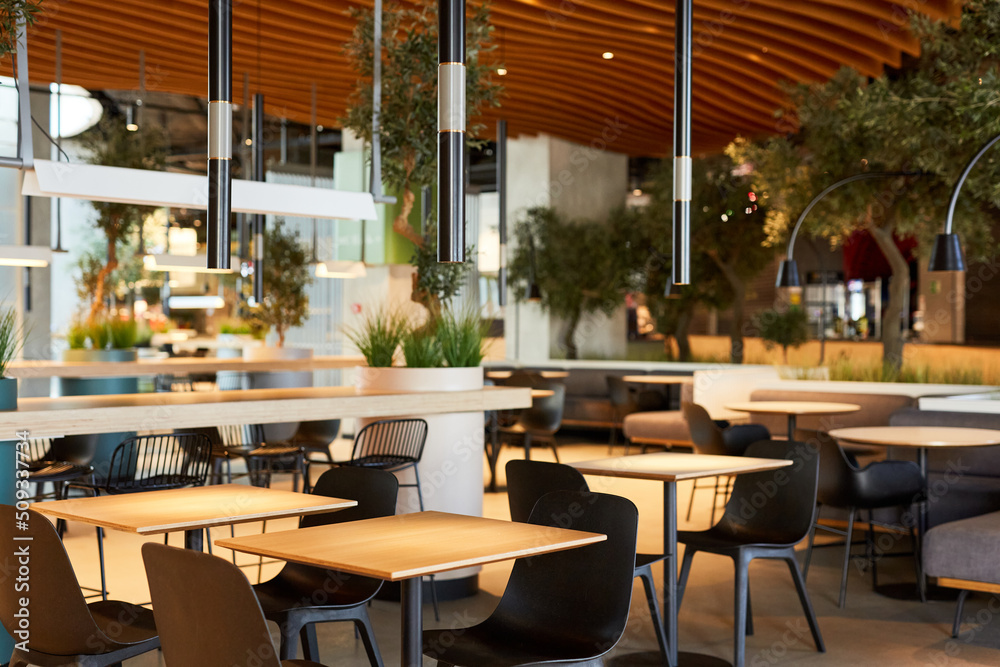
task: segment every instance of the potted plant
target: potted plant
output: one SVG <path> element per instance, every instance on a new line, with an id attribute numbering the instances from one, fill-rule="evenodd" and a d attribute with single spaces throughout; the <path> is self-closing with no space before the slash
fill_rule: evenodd
<path id="1" fill-rule="evenodd" d="M 756 321 L 760 335 L 764 342 L 766 348 L 770 350 L 777 346 L 782 347 L 783 364 L 788 366 L 788 347 L 797 348 L 808 340 L 808 325 L 807 316 L 804 310 L 793 306 L 784 311 L 772 310 L 765 311 L 759 314 Z"/>
<path id="2" fill-rule="evenodd" d="M 16 356 L 22 347 L 24 338 L 22 328 L 18 322 L 15 310 L 11 308 L 0 309 L 0 411 L 11 411 L 17 409 L 17 379 L 6 377 L 7 366 Z"/>

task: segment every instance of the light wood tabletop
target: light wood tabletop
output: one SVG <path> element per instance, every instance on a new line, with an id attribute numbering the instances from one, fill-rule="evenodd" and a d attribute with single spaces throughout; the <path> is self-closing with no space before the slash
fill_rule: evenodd
<path id="1" fill-rule="evenodd" d="M 573 548 L 606 540 L 605 535 L 552 527 L 431 511 L 426 511 L 288 531 L 215 540 L 216 545 L 233 550 L 393 581 L 398 581 L 478 565 Z"/>
<path id="2" fill-rule="evenodd" d="M 531 389 L 531 398 L 545 398 L 553 396 L 555 392 L 549 389 Z"/>
<path id="3" fill-rule="evenodd" d="M 256 389 L 240 391 L 177 392 L 19 399 L 17 411 L 0 411 L 0 439 L 16 439 L 17 432 L 30 431 L 31 437 L 196 428 L 249 423 L 276 423 L 294 421 L 310 421 L 334 418 L 385 417 L 415 414 L 434 414 L 527 408 L 531 406 L 530 389 L 525 387 L 485 387 L 477 391 L 404 393 L 387 391 L 364 391 L 351 387 L 309 387 L 281 389 Z"/>
<path id="4" fill-rule="evenodd" d="M 925 448 L 970 447 L 1000 445 L 1000 430 L 958 427 L 906 426 L 883 426 L 881 427 L 847 428 L 830 430 L 829 435 L 834 438 L 852 443 L 887 446 Z"/>
<path id="5" fill-rule="evenodd" d="M 546 379 L 561 379 L 569 377 L 569 371 L 561 371 L 555 370 L 553 371 L 547 371 L 529 372 L 537 374 Z M 506 371 L 486 371 L 485 376 L 491 379 L 500 379 L 498 380 L 508 379 L 512 376 L 514 372 L 508 370 Z"/>
<path id="6" fill-rule="evenodd" d="M 71 362 L 44 360 L 15 361 L 8 365 L 7 377 L 18 378 L 61 377 L 114 377 L 168 374 L 179 375 L 194 373 L 209 373 L 221 371 L 250 372 L 289 371 L 307 371 L 364 366 L 365 362 L 363 356 L 343 355 L 320 355 L 305 359 L 272 359 L 246 360 L 241 357 L 231 358 L 201 357 L 178 357 L 163 359 L 143 359 L 127 362 Z"/>
<path id="7" fill-rule="evenodd" d="M 748 402 L 731 403 L 724 405 L 725 409 L 740 412 L 755 412 L 759 413 L 793 415 L 803 416 L 808 415 L 826 415 L 856 412 L 860 410 L 860 406 L 855 404 L 831 402 L 795 401 L 746 401 Z"/>
<path id="8" fill-rule="evenodd" d="M 792 461 L 786 460 L 664 452 L 618 457 L 570 463 L 570 465 L 585 474 L 669 482 L 674 482 L 694 479 L 772 470 L 791 465 Z"/>
<path id="9" fill-rule="evenodd" d="M 108 495 L 35 503 L 30 508 L 49 516 L 142 535 L 198 530 L 216 526 L 329 512 L 358 505 L 357 501 L 236 484 L 226 484 L 115 495 Z"/>
<path id="10" fill-rule="evenodd" d="M 622 377 L 622 380 L 629 383 L 666 385 L 679 384 L 687 384 L 693 382 L 692 376 L 668 375 L 650 375 L 627 375 Z"/>

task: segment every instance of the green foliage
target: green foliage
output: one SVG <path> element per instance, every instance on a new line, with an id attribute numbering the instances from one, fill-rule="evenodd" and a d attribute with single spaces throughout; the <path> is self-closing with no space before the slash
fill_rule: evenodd
<path id="1" fill-rule="evenodd" d="M 266 332 L 273 328 L 279 337 L 278 346 L 283 347 L 288 329 L 302 325 L 309 315 L 309 300 L 305 289 L 313 280 L 308 263 L 306 250 L 296 231 L 286 228 L 282 219 L 277 219 L 275 224 L 268 227 L 265 234 L 264 261 L 263 267 L 264 297 L 262 303 L 250 310 L 247 321 L 253 330 Z"/>
<path id="2" fill-rule="evenodd" d="M 483 344 L 488 330 L 488 324 L 481 318 L 477 309 L 467 308 L 457 313 L 450 309 L 445 309 L 436 321 L 436 335 L 441 347 L 444 358 L 449 367 L 476 367 L 480 365 L 484 356 Z"/>
<path id="3" fill-rule="evenodd" d="M 457 294 L 466 280 L 474 265 L 474 245 L 466 247 L 466 263 L 438 263 L 436 224 L 429 222 L 424 235 L 424 244 L 416 246 L 410 261 L 416 268 L 415 293 L 419 302 L 426 304 L 438 304 L 449 301 Z M 432 317 L 438 308 L 432 307 Z"/>
<path id="4" fill-rule="evenodd" d="M 982 368 L 959 367 L 935 368 L 925 365 L 904 364 L 901 369 L 894 369 L 891 365 L 882 363 L 856 363 L 847 356 L 842 354 L 829 364 L 830 380 L 839 381 L 884 382 L 895 382 L 937 384 L 983 385 L 985 380 Z"/>
<path id="5" fill-rule="evenodd" d="M 110 344 L 112 349 L 130 349 L 136 346 L 139 335 L 139 330 L 137 322 L 131 318 L 127 319 L 112 318 L 107 321 L 107 328 Z"/>
<path id="6" fill-rule="evenodd" d="M 401 344 L 406 366 L 412 368 L 438 368 L 444 366 L 444 356 L 441 344 L 434 331 L 423 327 L 409 329 L 403 336 Z"/>
<path id="7" fill-rule="evenodd" d="M 414 8 L 387 2 L 383 9 L 382 56 L 382 91 L 380 120 L 383 180 L 391 190 L 400 191 L 432 185 L 436 182 L 437 130 L 438 26 L 437 3 L 431 0 L 420 0 Z M 343 126 L 370 143 L 372 138 L 372 87 L 374 17 L 371 9 L 351 8 L 350 14 L 357 22 L 350 42 L 345 45 L 345 53 L 359 81 L 348 100 L 347 116 L 341 120 Z M 469 118 L 477 118 L 486 107 L 498 107 L 502 87 L 492 79 L 494 65 L 485 63 L 483 56 L 492 50 L 489 5 L 484 3 L 475 8 L 466 23 L 466 98 Z M 481 123 L 473 123 L 467 127 L 470 143 L 484 129 Z"/>
<path id="8" fill-rule="evenodd" d="M 405 317 L 396 310 L 381 305 L 363 318 L 361 325 L 357 328 L 344 328 L 345 335 L 364 357 L 369 367 L 391 367 L 396 350 L 409 330 L 409 325 Z"/>
<path id="9" fill-rule="evenodd" d="M 89 336 L 89 327 L 85 324 L 79 321 L 74 321 L 69 327 L 66 335 L 66 339 L 70 349 L 74 350 L 85 349 Z"/>
<path id="10" fill-rule="evenodd" d="M 28 27 L 34 24 L 41 9 L 41 0 L 0 0 L 0 58 L 16 51 L 18 25 L 23 19 Z"/>
<path id="11" fill-rule="evenodd" d="M 114 295 L 119 302 L 125 301 L 134 284 L 140 280 L 151 280 L 153 285 L 157 284 L 162 280 L 157 276 L 151 276 L 144 268 L 142 253 L 138 252 L 136 243 L 120 242 L 117 247 L 116 255 L 119 259 L 115 269 L 108 273 L 104 273 L 107 259 L 106 249 L 103 244 L 98 244 L 82 252 L 76 262 L 76 285 L 77 295 L 81 302 L 91 301 L 103 276 L 103 289 L 105 295 Z"/>
<path id="12" fill-rule="evenodd" d="M 767 348 L 771 349 L 776 345 L 782 347 L 785 364 L 787 364 L 787 351 L 789 347 L 796 348 L 808 341 L 808 322 L 806 312 L 800 308 L 791 307 L 784 311 L 770 310 L 758 314 L 756 318 L 756 327 Z"/>
<path id="13" fill-rule="evenodd" d="M 515 298 L 523 299 L 532 276 L 542 292 L 541 306 L 554 316 L 567 320 L 567 328 L 562 339 L 568 358 L 577 358 L 577 348 L 573 336 L 583 316 L 596 313 L 612 314 L 624 301 L 624 295 L 634 284 L 635 274 L 631 260 L 632 251 L 629 240 L 632 212 L 622 210 L 615 215 L 624 218 L 612 221 L 568 221 L 551 208 L 530 208 L 514 228 L 515 246 L 509 262 L 510 277 L 509 284 Z"/>
<path id="14" fill-rule="evenodd" d="M 0 308 L 0 378 L 4 377 L 9 364 L 17 355 L 23 346 L 25 335 L 22 327 L 19 323 L 15 309 L 11 307 Z"/>
<path id="15" fill-rule="evenodd" d="M 246 323 L 231 323 L 227 322 L 220 325 L 219 332 L 221 334 L 238 335 L 248 335 L 252 334 L 252 327 Z"/>
<path id="16" fill-rule="evenodd" d="M 103 319 L 92 320 L 87 327 L 87 334 L 91 344 L 91 349 L 98 350 L 103 350 L 108 348 L 111 340 L 111 331 L 108 321 Z"/>

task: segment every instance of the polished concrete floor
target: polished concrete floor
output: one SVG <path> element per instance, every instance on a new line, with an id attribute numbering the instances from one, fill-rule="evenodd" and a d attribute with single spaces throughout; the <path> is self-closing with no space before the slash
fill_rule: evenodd
<path id="1" fill-rule="evenodd" d="M 915 665 L 1000 665 L 1000 604 L 982 596 L 971 597 L 966 605 L 963 633 L 956 641 L 949 637 L 955 602 L 906 602 L 880 596 L 871 591 L 871 575 L 857 567 L 851 569 L 846 610 L 836 606 L 842 548 L 832 547 L 817 550 L 807 584 L 827 647 L 827 653 L 816 653 L 785 564 L 761 561 L 750 566 L 755 634 L 747 639 L 747 666 L 798 665 L 900 667 Z M 680 649 L 732 659 L 733 571 L 730 559 L 700 553 L 696 558 L 679 618 Z M 429 602 L 424 609 L 425 627 L 461 627 L 489 616 L 505 586 L 511 567 L 510 562 L 485 566 L 480 576 L 480 593 L 472 598 L 441 603 L 441 622 L 435 622 Z M 111 596 L 140 603 L 149 600 L 139 548 L 144 538 L 108 530 L 106 548 Z M 589 478 L 593 490 L 623 495 L 637 504 L 640 514 L 639 551 L 655 552 L 662 549 L 662 487 L 659 483 L 605 478 Z M 320 625 L 319 636 L 322 662 L 331 666 L 353 667 L 368 665 L 362 646 L 348 623 Z M 657 649 L 642 589 L 637 580 L 633 594 L 632 614 L 625 634 L 612 653 L 616 665 L 637 664 L 624 655 Z M 94 530 L 80 524 L 71 525 L 65 543 L 82 585 L 96 585 L 99 580 Z M 370 610 L 385 665 L 399 665 L 399 604 L 376 600 Z M 691 486 L 683 482 L 678 489 L 681 528 L 699 529 L 709 526 L 710 491 L 698 492 L 690 522 L 685 520 Z M 605 444 L 581 444 L 571 436 L 560 449 L 562 461 L 599 458 L 608 454 Z M 912 580 L 912 561 L 908 558 L 886 558 L 880 564 L 879 583 Z M 486 494 L 485 515 L 509 519 L 505 493 Z M 149 667 L 162 664 L 162 656 L 154 653 L 125 662 L 126 666 Z M 237 559 L 252 582 L 257 580 L 256 559 L 240 554 Z M 269 522 L 268 532 L 295 527 L 294 520 Z M 237 526 L 237 534 L 259 533 L 260 523 Z M 271 576 L 281 565 L 264 565 L 263 578 Z M 499 469 L 518 451 L 506 448 Z M 216 529 L 214 537 L 228 536 L 228 529 Z M 539 451 L 537 457 L 549 459 L 552 452 Z M 229 558 L 230 551 L 216 549 L 216 554 Z M 180 536 L 172 536 L 171 543 L 180 546 Z"/>

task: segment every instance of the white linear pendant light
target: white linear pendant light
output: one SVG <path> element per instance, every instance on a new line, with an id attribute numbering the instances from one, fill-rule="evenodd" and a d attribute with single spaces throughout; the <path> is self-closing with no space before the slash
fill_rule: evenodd
<path id="1" fill-rule="evenodd" d="M 212 269 L 207 267 L 207 255 L 197 255 L 149 254 L 143 257 L 144 268 L 151 271 L 164 271 L 194 273 L 213 273 L 217 274 L 230 273 L 234 270 L 232 260 L 229 268 Z"/>
<path id="2" fill-rule="evenodd" d="M 48 266 L 52 259 L 52 251 L 49 247 L 18 245 L 0 245 L 0 266 L 28 267 L 37 268 Z"/>
<path id="3" fill-rule="evenodd" d="M 320 262 L 315 265 L 315 277 L 328 278 L 355 279 L 366 275 L 366 268 L 364 262 L 347 260 Z"/>
<path id="4" fill-rule="evenodd" d="M 208 188 L 206 178 L 196 175 L 50 161 L 35 159 L 33 169 L 24 171 L 22 194 L 43 197 L 64 197 L 98 201 L 208 210 Z M 375 220 L 377 216 L 372 195 L 366 192 L 352 192 L 293 185 L 250 181 L 235 179 L 232 185 L 232 210 L 236 212 L 265 214 L 281 216 L 332 219 Z"/>

